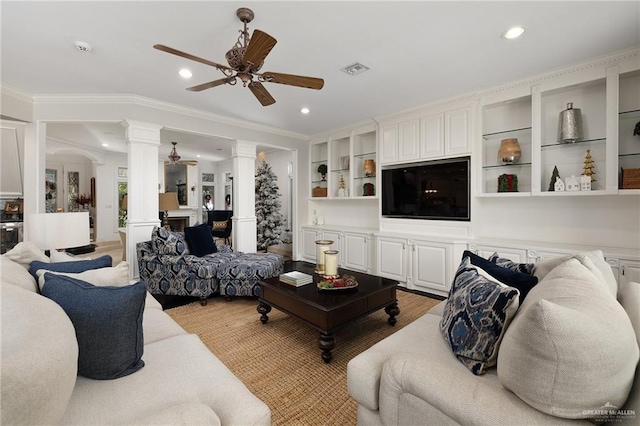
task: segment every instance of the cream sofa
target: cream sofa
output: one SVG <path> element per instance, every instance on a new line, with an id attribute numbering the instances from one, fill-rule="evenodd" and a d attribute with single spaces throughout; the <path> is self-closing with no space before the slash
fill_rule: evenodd
<path id="1" fill-rule="evenodd" d="M 143 314 L 144 352 L 142 358 L 146 366 L 134 373 L 114 380 L 92 380 L 77 375 L 78 346 L 73 325 L 62 309 L 54 302 L 37 293 L 35 279 L 18 263 L 0 255 L 1 319 L 2 334 L 1 349 L 1 425 L 36 424 L 40 425 L 59 424 L 97 425 L 102 424 L 125 424 L 156 425 L 160 424 L 255 425 L 269 425 L 271 421 L 270 409 L 247 389 L 243 383 L 219 360 L 209 351 L 196 335 L 188 334 L 162 310 L 161 306 L 148 292 Z"/>
<path id="2" fill-rule="evenodd" d="M 640 374 L 637 367 L 640 338 L 640 284 L 631 282 L 617 289 L 611 270 L 602 272 L 592 270 L 594 278 L 582 268 L 578 261 L 567 256 L 536 267 L 540 280 L 524 301 L 504 335 L 498 354 L 497 368 L 492 368 L 484 375 L 475 376 L 453 354 L 440 332 L 440 325 L 446 301 L 437 305 L 427 314 L 352 359 L 348 365 L 348 391 L 358 404 L 358 425 L 506 425 L 593 424 L 589 420 L 576 418 L 576 413 L 568 413 L 563 405 L 567 399 L 597 421 L 613 424 L 637 424 L 640 420 Z M 554 342 L 526 329 L 537 307 L 547 307 L 547 299 L 561 304 L 568 301 L 587 314 L 575 313 L 573 321 L 569 316 L 566 327 L 581 327 L 580 321 L 586 318 L 584 328 L 588 327 L 589 317 L 597 319 L 596 324 L 610 327 L 614 331 L 603 336 L 604 346 L 613 345 L 614 357 L 597 360 L 589 359 L 591 355 L 597 357 L 608 348 L 592 348 L 588 341 L 591 330 L 585 328 L 574 341 L 571 331 L 564 349 L 545 346 Z M 597 405 L 585 402 L 593 399 L 592 391 L 615 395 L 624 402 L 613 403 L 607 398 L 596 397 Z M 621 408 L 616 418 L 598 410 Z M 526 355 L 513 353 L 523 349 L 538 353 L 528 360 Z M 591 282 L 591 291 L 584 291 L 583 281 Z M 615 355 L 623 352 L 628 355 L 616 361 Z M 547 365 L 541 364 L 540 357 L 548 357 Z M 534 397 L 546 392 L 546 400 Z M 604 269 L 602 254 L 598 252 L 602 261 L 598 265 Z M 523 329 L 530 333 L 518 336 Z M 618 329 L 626 331 L 621 338 Z M 595 368 L 588 368 L 589 363 L 595 364 Z"/>

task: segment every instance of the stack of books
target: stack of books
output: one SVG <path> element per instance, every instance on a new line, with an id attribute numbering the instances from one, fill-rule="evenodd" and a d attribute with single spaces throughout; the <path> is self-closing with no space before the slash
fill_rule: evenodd
<path id="1" fill-rule="evenodd" d="M 296 271 L 291 272 L 286 273 L 279 275 L 279 280 L 284 283 L 297 287 L 312 283 L 314 278 L 311 275 Z"/>

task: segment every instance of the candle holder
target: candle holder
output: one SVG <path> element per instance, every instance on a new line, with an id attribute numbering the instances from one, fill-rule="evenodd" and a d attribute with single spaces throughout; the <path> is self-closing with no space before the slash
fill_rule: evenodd
<path id="1" fill-rule="evenodd" d="M 316 248 L 316 265 L 315 272 L 322 275 L 325 273 L 325 258 L 324 253 L 329 250 L 334 241 L 328 240 L 315 240 Z"/>
<path id="2" fill-rule="evenodd" d="M 339 278 L 338 271 L 338 256 L 337 256 L 339 252 L 335 250 L 328 250 L 324 252 L 325 263 L 324 261 L 324 278 Z"/>

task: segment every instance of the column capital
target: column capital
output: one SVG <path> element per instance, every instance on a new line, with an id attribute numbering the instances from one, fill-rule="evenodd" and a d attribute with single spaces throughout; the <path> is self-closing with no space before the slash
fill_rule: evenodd
<path id="1" fill-rule="evenodd" d="M 124 119 L 120 123 L 126 130 L 126 137 L 128 143 L 134 142 L 150 144 L 158 146 L 160 145 L 160 131 L 163 127 L 163 125 L 141 121 Z"/>
<path id="2" fill-rule="evenodd" d="M 236 143 L 232 147 L 232 157 L 241 157 L 255 159 L 256 155 L 257 143 L 255 142 L 244 141 L 240 140 L 236 140 Z"/>

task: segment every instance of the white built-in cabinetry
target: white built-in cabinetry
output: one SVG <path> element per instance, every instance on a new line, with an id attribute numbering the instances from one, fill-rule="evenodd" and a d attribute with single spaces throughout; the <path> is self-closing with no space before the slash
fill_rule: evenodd
<path id="1" fill-rule="evenodd" d="M 317 138 L 311 142 L 310 151 L 310 179 L 311 183 L 310 194 L 312 199 L 370 199 L 376 197 L 376 193 L 364 189 L 366 185 L 375 187 L 378 156 L 377 151 L 376 125 L 372 123 L 349 130 L 344 130 Z M 373 172 L 365 172 L 364 165 L 366 160 L 372 160 L 372 165 L 376 166 Z M 327 171 L 324 178 L 319 170 L 322 165 Z M 344 183 L 346 191 L 339 191 L 341 179 Z"/>
<path id="2" fill-rule="evenodd" d="M 301 230 L 302 255 L 304 260 L 312 263 L 316 263 L 316 240 L 329 240 L 334 242 L 329 248 L 338 251 L 338 262 L 339 266 L 347 269 L 366 272 L 370 272 L 371 268 L 371 249 L 370 249 L 373 230 L 363 229 L 359 230 L 335 228 L 315 227 L 302 227 Z"/>
<path id="3" fill-rule="evenodd" d="M 438 113 L 429 113 L 408 119 L 402 119 L 380 126 L 380 164 L 388 164 L 409 162 L 470 154 L 472 150 L 473 130 L 473 109 L 470 105 L 464 107 Z"/>
<path id="4" fill-rule="evenodd" d="M 442 296 L 447 295 L 456 270 L 459 264 L 463 252 L 467 246 L 466 241 L 454 241 L 430 237 L 412 238 L 396 236 L 378 235 L 376 239 L 376 275 L 397 280 L 401 286 L 405 286 L 409 289 L 422 291 Z"/>
<path id="5" fill-rule="evenodd" d="M 481 98 L 479 113 L 481 117 L 481 134 L 479 147 L 480 161 L 476 188 L 479 196 L 566 196 L 629 193 L 640 193 L 640 189 L 622 190 L 622 179 L 619 168 L 640 168 L 640 137 L 633 135 L 634 127 L 640 120 L 640 71 L 620 72 L 620 66 L 607 67 L 598 67 L 560 79 L 532 81 L 525 94 L 521 88 L 510 95 L 503 93 L 492 94 Z M 592 158 L 595 174 L 590 191 L 555 192 L 551 181 L 553 170 L 557 167 L 560 178 L 564 181 L 571 176 L 580 177 L 584 170 L 588 150 Z M 558 141 L 559 115 L 570 103 L 574 104 L 572 108 L 580 109 L 583 123 L 583 138 L 573 143 L 562 143 Z M 502 139 L 517 138 L 522 151 L 521 161 L 514 164 L 501 165 L 496 156 Z M 504 174 L 517 176 L 518 192 L 498 192 L 498 177 Z"/>

